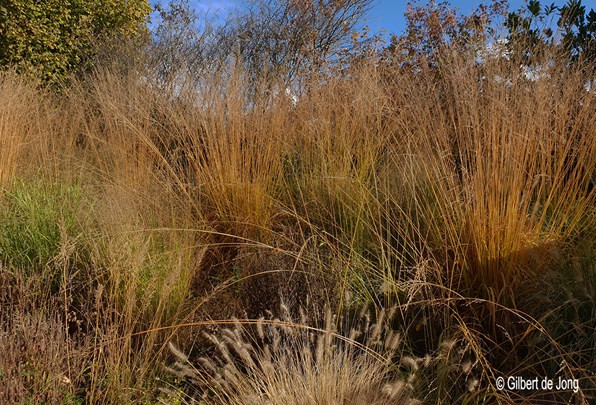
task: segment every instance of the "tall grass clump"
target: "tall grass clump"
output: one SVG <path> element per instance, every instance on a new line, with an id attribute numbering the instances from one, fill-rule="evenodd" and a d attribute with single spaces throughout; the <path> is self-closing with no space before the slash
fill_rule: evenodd
<path id="1" fill-rule="evenodd" d="M 485 298 L 504 303 L 524 281 L 544 270 L 559 256 L 561 249 L 590 229 L 593 216 L 594 133 L 592 129 L 594 122 L 592 93 L 581 91 L 583 78 L 578 74 L 553 67 L 548 79 L 529 81 L 519 72 L 509 70 L 510 64 L 491 62 L 480 68 L 455 59 L 446 63 L 437 76 L 421 82 L 396 81 L 395 91 L 402 92 L 404 99 L 396 101 L 401 124 L 395 142 L 410 145 L 407 150 L 393 148 L 395 164 L 411 175 L 413 203 L 421 221 L 413 225 L 444 264 L 449 287 L 461 291 L 466 289 Z M 493 79 L 513 75 L 511 86 Z M 412 152 L 417 159 L 410 160 L 404 155 Z"/>
<path id="2" fill-rule="evenodd" d="M 587 348 L 567 350 L 554 341 L 562 326 L 556 305 L 568 306 L 545 299 L 545 291 L 569 283 L 570 269 L 587 281 L 593 279 L 593 266 L 578 266 L 578 256 L 586 257 L 585 247 L 594 233 L 595 116 L 591 113 L 595 97 L 584 88 L 586 78 L 579 68 L 571 68 L 553 59 L 534 61 L 536 65 L 551 66 L 547 76 L 535 80 L 525 77 L 517 61 L 491 60 L 480 66 L 469 63 L 457 56 L 447 54 L 437 71 L 389 76 L 395 111 L 391 119 L 395 123 L 390 165 L 394 168 L 386 181 L 396 215 L 393 227 L 419 259 L 431 264 L 424 279 L 439 288 L 428 288 L 437 303 L 453 300 L 456 309 L 457 317 L 445 313 L 442 323 L 465 329 L 469 337 L 485 346 L 484 333 L 503 343 L 482 350 L 492 367 L 503 370 L 525 360 L 527 369 L 542 375 L 556 373 L 556 362 L 575 362 Z M 515 347 L 535 339 L 549 346 L 548 355 L 533 348 L 521 355 Z M 578 322 L 582 331 L 594 324 L 589 315 L 585 313 Z M 594 299 L 588 293 L 577 306 L 593 305 Z M 540 306 L 546 301 L 552 305 L 550 313 Z M 583 380 L 589 387 L 587 369 L 583 367 Z M 565 370 L 568 375 L 574 373 L 571 366 Z M 537 317 L 535 321 L 528 321 L 528 315 Z"/>
<path id="3" fill-rule="evenodd" d="M 5 186 L 19 170 L 24 168 L 23 162 L 33 158 L 30 152 L 36 149 L 31 147 L 33 142 L 40 144 L 45 142 L 43 134 L 47 132 L 43 127 L 43 102 L 39 96 L 39 91 L 31 84 L 13 74 L 3 72 L 0 76 L 0 132 L 2 136 L 0 140 L 0 151 L 2 155 L 0 166 L 0 185 Z"/>

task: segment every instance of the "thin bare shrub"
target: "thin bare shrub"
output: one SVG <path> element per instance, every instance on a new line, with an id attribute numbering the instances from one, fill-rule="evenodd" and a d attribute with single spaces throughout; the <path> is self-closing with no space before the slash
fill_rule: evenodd
<path id="1" fill-rule="evenodd" d="M 71 340 L 67 334 L 68 329 L 60 318 L 60 314 L 52 313 L 38 308 L 31 312 L 15 311 L 9 319 L 3 319 L 0 329 L 0 403 L 65 403 L 75 398 L 84 380 L 85 358 L 85 342 Z"/>

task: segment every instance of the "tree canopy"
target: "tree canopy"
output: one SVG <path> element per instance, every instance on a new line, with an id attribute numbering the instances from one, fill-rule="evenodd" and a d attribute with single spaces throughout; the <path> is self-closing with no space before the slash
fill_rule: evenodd
<path id="1" fill-rule="evenodd" d="M 441 50 L 448 48 L 455 49 L 459 52 L 469 52 L 474 59 L 478 47 L 486 46 L 492 41 L 503 41 L 507 46 L 509 52 L 527 60 L 537 53 L 547 49 L 557 52 L 572 63 L 582 60 L 589 65 L 594 65 L 596 38 L 596 12 L 592 9 L 588 11 L 580 0 L 569 0 L 564 4 L 558 6 L 554 3 L 548 5 L 536 0 L 530 0 L 523 8 L 510 12 L 507 0 L 492 0 L 486 4 L 480 4 L 470 15 L 462 15 L 447 1 L 410 2 L 406 12 L 406 28 L 402 34 L 392 36 L 390 44 L 386 50 L 387 57 L 398 63 L 412 65 L 427 64 L 433 66 Z"/>

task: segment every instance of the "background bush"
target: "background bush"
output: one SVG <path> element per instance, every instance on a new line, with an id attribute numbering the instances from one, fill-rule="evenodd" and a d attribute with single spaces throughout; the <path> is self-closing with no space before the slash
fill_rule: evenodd
<path id="1" fill-rule="evenodd" d="M 101 0 L 97 1 L 79 0 L 46 0 L 42 1 L 20 0 L 5 0 L 0 5 L 0 68 L 13 67 L 20 73 L 24 73 L 39 78 L 42 82 L 55 84 L 64 82 L 69 74 L 84 71 L 93 65 L 95 55 L 98 48 L 115 41 L 122 41 L 147 34 L 147 17 L 151 9 L 147 0 Z"/>

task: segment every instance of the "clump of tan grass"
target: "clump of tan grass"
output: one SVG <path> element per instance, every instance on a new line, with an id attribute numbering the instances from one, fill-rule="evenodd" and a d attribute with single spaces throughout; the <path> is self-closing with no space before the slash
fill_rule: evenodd
<path id="1" fill-rule="evenodd" d="M 400 107 L 396 111 L 397 132 L 392 157 L 396 170 L 407 173 L 406 179 L 411 185 L 410 194 L 418 220 L 412 223 L 413 231 L 445 266 L 447 286 L 504 303 L 511 303 L 516 290 L 523 282 L 552 265 L 568 242 L 586 230 L 594 215 L 593 206 L 595 195 L 593 189 L 595 134 L 594 130 L 593 95 L 581 90 L 584 78 L 577 70 L 553 67 L 550 78 L 531 82 L 502 62 L 489 62 L 481 68 L 459 60 L 456 56 L 441 68 L 439 78 L 430 76 L 420 83 L 396 79 L 396 104 Z M 515 84 L 510 87 L 491 78 L 511 74 Z M 406 159 L 408 154 L 415 155 L 415 160 Z"/>
<path id="2" fill-rule="evenodd" d="M 4 72 L 0 74 L 0 186 L 6 186 L 19 170 L 24 170 L 24 162 L 33 161 L 35 156 L 34 151 L 43 153 L 47 151 L 46 139 L 47 129 L 43 127 L 43 100 L 35 86 L 12 74 Z M 33 143 L 37 144 L 40 148 L 33 147 Z"/>
<path id="3" fill-rule="evenodd" d="M 371 321 L 370 314 L 363 310 L 356 322 L 345 332 L 339 332 L 338 327 L 346 326 L 328 310 L 322 328 L 309 326 L 304 314 L 299 324 L 292 320 L 288 309 L 282 306 L 283 319 L 261 319 L 254 321 L 235 321 L 234 329 L 223 329 L 220 334 L 207 334 L 215 349 L 215 354 L 193 361 L 171 343 L 170 348 L 177 361 L 169 371 L 194 388 L 185 400 L 202 397 L 211 403 L 244 404 L 318 404 L 351 403 L 389 404 L 399 403 L 408 404 L 419 403 L 413 396 L 413 383 L 420 361 L 409 357 L 402 358 L 406 370 L 403 376 L 398 373 L 394 360 L 400 353 L 402 342 L 400 332 L 391 329 L 390 323 L 395 310 L 382 310 L 375 322 Z M 165 389 L 169 395 L 175 395 L 176 391 Z"/>

